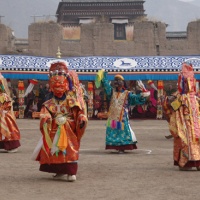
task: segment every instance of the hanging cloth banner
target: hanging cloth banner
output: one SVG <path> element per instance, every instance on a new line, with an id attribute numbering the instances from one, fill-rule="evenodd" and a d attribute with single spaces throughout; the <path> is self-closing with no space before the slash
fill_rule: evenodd
<path id="1" fill-rule="evenodd" d="M 88 82 L 88 116 L 89 118 L 93 117 L 93 100 L 94 90 L 94 86 L 93 82 Z"/>
<path id="2" fill-rule="evenodd" d="M 29 86 L 28 86 L 24 95 L 25 98 L 33 89 L 35 84 L 36 85 L 38 82 L 36 79 L 33 79 L 29 81 Z"/>
<path id="3" fill-rule="evenodd" d="M 19 118 L 24 118 L 24 82 L 20 80 L 18 82 L 18 94 L 19 108 Z"/>
<path id="4" fill-rule="evenodd" d="M 161 99 L 161 96 L 163 96 L 164 89 L 163 91 L 164 87 L 164 84 L 162 80 L 159 80 L 157 86 L 158 91 L 157 89 L 158 93 L 156 94 L 158 95 L 157 108 L 157 117 L 155 118 L 160 119 L 164 118 L 163 117 L 163 111 Z"/>

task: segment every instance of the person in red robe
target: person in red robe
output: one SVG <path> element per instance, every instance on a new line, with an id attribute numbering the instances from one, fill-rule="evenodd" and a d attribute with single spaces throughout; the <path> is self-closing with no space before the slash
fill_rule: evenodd
<path id="1" fill-rule="evenodd" d="M 190 170 L 195 167 L 199 172 L 200 168 L 200 124 L 199 115 L 200 111 L 199 106 L 199 100 L 196 94 L 196 80 L 194 77 L 194 71 L 192 65 L 186 64 L 188 63 L 183 63 L 181 72 L 180 73 L 178 81 L 178 91 L 171 96 L 166 98 L 164 102 L 164 109 L 166 113 L 167 119 L 169 123 L 169 129 L 174 139 L 174 165 L 179 167 L 180 170 Z"/>
<path id="2" fill-rule="evenodd" d="M 7 82 L 1 74 L 0 75 L 0 149 L 3 149 L 11 153 L 17 152 L 18 148 L 20 145 L 20 132 L 16 123 L 16 119 L 14 113 L 12 109 L 12 100 L 10 96 L 9 95 L 9 90 L 7 86 Z"/>
<path id="3" fill-rule="evenodd" d="M 78 77 L 75 71 L 69 71 L 65 63 L 58 61 L 51 64 L 50 68 L 49 77 L 50 77 L 49 82 L 50 88 L 53 94 L 52 98 L 43 103 L 40 113 L 40 129 L 42 134 L 42 138 L 35 149 L 33 156 L 36 160 L 40 162 L 40 171 L 52 173 L 55 173 L 54 178 L 66 178 L 67 181 L 75 181 L 78 167 L 79 152 L 80 144 L 81 139 L 85 131 L 87 123 L 86 108 L 83 95 L 83 91 L 80 85 Z"/>

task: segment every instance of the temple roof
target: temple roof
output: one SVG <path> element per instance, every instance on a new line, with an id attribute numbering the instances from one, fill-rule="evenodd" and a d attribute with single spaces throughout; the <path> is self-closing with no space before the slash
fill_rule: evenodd
<path id="1" fill-rule="evenodd" d="M 144 13 L 145 11 L 143 7 L 144 0 L 63 0 L 63 1 L 59 3 L 56 13 L 58 15 L 57 22 L 63 24 L 68 23 L 70 18 L 71 22 L 73 21 L 73 20 L 77 22 L 77 17 L 82 16 L 103 16 L 101 15 L 108 16 L 112 16 L 121 15 L 130 16 L 130 18 L 135 18 L 138 16 L 146 16 Z"/>

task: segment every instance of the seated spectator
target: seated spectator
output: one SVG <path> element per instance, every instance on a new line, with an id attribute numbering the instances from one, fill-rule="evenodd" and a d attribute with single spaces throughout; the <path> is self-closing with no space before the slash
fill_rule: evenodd
<path id="1" fill-rule="evenodd" d="M 169 84 L 168 88 L 166 90 L 166 94 L 167 96 L 171 96 L 175 91 L 176 93 L 176 88 L 173 88 L 172 84 Z"/>
<path id="2" fill-rule="evenodd" d="M 46 101 L 52 98 L 53 97 L 53 93 L 52 93 L 48 83 L 47 83 L 44 89 L 44 92 L 45 96 L 44 101 Z"/>
<path id="3" fill-rule="evenodd" d="M 147 106 L 146 117 L 148 118 L 152 118 L 156 119 L 157 109 L 155 105 L 152 105 L 154 104 L 150 101 L 149 101 Z"/>
<path id="4" fill-rule="evenodd" d="M 137 105 L 132 109 L 132 113 L 131 114 L 132 118 L 146 118 L 146 114 L 147 106 L 146 104 L 142 105 Z"/>
<path id="5" fill-rule="evenodd" d="M 35 112 L 40 112 L 41 106 L 41 104 L 39 102 L 39 98 L 37 97 L 33 98 L 35 99 L 30 99 L 27 105 L 24 113 L 26 118 L 32 118 L 32 113 Z"/>
<path id="6" fill-rule="evenodd" d="M 13 111 L 19 111 L 19 103 L 18 98 L 15 98 L 13 104 Z"/>
<path id="7" fill-rule="evenodd" d="M 42 84 L 40 84 L 39 87 L 39 100 L 41 103 L 41 104 L 45 102 L 45 92 Z"/>

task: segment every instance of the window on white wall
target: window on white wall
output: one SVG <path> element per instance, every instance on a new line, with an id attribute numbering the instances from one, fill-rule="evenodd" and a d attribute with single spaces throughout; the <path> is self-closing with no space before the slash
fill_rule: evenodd
<path id="1" fill-rule="evenodd" d="M 128 19 L 122 19 L 114 18 L 116 19 L 112 19 L 112 23 L 114 24 L 114 39 L 117 40 L 126 40 L 126 24 L 128 24 Z"/>
<path id="2" fill-rule="evenodd" d="M 114 24 L 114 39 L 117 40 L 126 40 L 125 25 L 126 24 Z"/>

